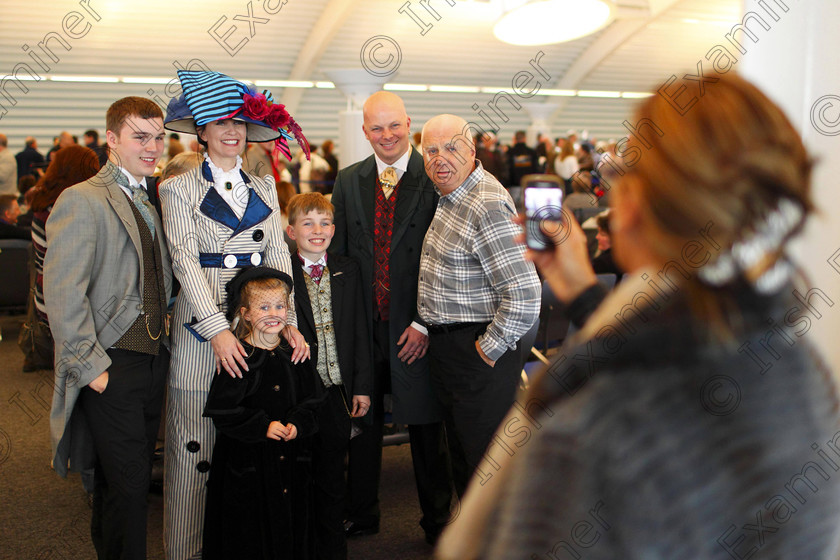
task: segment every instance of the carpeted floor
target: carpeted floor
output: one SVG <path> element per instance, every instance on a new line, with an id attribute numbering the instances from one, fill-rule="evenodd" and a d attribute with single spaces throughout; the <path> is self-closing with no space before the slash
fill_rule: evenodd
<path id="1" fill-rule="evenodd" d="M 0 316 L 0 444 L 0 527 L 4 530 L 0 542 L 0 559 L 19 560 L 82 560 L 96 558 L 89 536 L 90 509 L 78 473 L 62 480 L 50 467 L 49 412 L 52 395 L 52 371 L 22 373 L 23 356 L 15 343 L 23 316 Z M 420 513 L 415 490 L 409 449 L 407 445 L 385 447 L 381 488 L 382 513 L 381 532 L 376 535 L 351 539 L 349 543 L 350 560 L 417 560 L 431 558 L 432 548 L 424 542 L 422 531 L 418 524 Z M 163 560 L 162 531 L 162 499 L 160 495 L 149 494 L 148 559 Z"/>

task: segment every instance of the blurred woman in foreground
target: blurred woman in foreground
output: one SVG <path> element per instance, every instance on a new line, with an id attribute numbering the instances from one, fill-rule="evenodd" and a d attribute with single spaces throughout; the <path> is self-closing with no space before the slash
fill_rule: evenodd
<path id="1" fill-rule="evenodd" d="M 682 117 L 660 95 L 645 100 L 632 122 L 646 122 L 647 149 L 634 137 L 628 142 L 643 154 L 621 178 L 611 179 L 613 257 L 626 274 L 624 283 L 608 295 L 598 286 L 588 261 L 582 231 L 574 224 L 554 233 L 555 250 L 529 254 L 560 299 L 568 304 L 572 321 L 583 326 L 509 413 L 470 487 L 456 519 L 440 541 L 438 558 L 730 559 L 735 557 L 837 559 L 840 521 L 840 430 L 836 389 L 831 375 L 804 335 L 833 304 L 826 293 L 799 280 L 784 251 L 791 237 L 800 231 L 812 207 L 809 187 L 811 162 L 796 131 L 778 107 L 747 81 L 731 74 L 707 86 L 704 97 Z"/>

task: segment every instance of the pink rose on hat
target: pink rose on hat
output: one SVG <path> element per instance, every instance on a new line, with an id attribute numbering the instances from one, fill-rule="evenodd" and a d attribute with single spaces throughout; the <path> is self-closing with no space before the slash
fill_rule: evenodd
<path id="1" fill-rule="evenodd" d="M 269 115 L 271 111 L 271 107 L 267 101 L 265 95 L 261 94 L 252 95 L 247 93 L 243 95 L 243 103 L 244 114 L 250 118 L 259 121 L 265 120 Z"/>
<path id="2" fill-rule="evenodd" d="M 285 105 L 276 103 L 270 106 L 270 110 L 264 120 L 272 128 L 277 129 L 285 127 L 289 123 L 290 117 L 289 113 L 285 109 Z"/>

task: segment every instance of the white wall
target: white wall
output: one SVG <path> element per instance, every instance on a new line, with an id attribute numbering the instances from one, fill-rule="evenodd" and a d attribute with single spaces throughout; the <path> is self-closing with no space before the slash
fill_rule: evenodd
<path id="1" fill-rule="evenodd" d="M 808 148 L 818 161 L 813 180 L 813 196 L 820 213 L 811 220 L 804 235 L 795 245 L 793 253 L 808 275 L 811 287 L 819 288 L 835 303 L 833 307 L 814 301 L 823 314 L 807 334 L 821 349 L 836 373 L 840 374 L 840 345 L 837 338 L 840 333 L 840 222 L 837 185 L 840 172 L 840 75 L 837 69 L 836 55 L 840 46 L 840 3 L 833 0 L 787 0 L 782 3 L 790 9 L 787 14 L 774 2 L 745 0 L 745 13 L 752 12 L 763 16 L 770 29 L 753 26 L 760 40 L 756 44 L 745 39 L 744 44 L 748 51 L 741 68 L 742 74 L 755 82 L 784 108 L 802 135 Z M 773 21 L 761 4 L 774 7 L 779 21 Z"/>

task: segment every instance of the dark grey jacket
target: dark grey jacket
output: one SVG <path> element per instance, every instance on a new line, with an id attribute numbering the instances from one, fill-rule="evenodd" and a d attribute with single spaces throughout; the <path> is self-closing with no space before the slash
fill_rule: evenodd
<path id="1" fill-rule="evenodd" d="M 733 293 L 741 319 L 733 340 L 728 346 L 708 339 L 706 327 L 691 318 L 683 291 L 663 293 L 667 301 L 644 283 L 631 281 L 614 292 L 584 328 L 578 344 L 565 346 L 502 428 L 514 457 L 497 472 L 486 459 L 470 491 L 493 476 L 505 477 L 485 525 L 480 556 L 491 559 L 547 559 L 564 558 L 609 559 L 837 559 L 840 521 L 840 428 L 835 382 L 809 343 L 809 330 L 820 327 L 817 320 L 834 305 L 828 293 L 785 287 L 777 297 L 761 297 L 744 288 Z"/>

